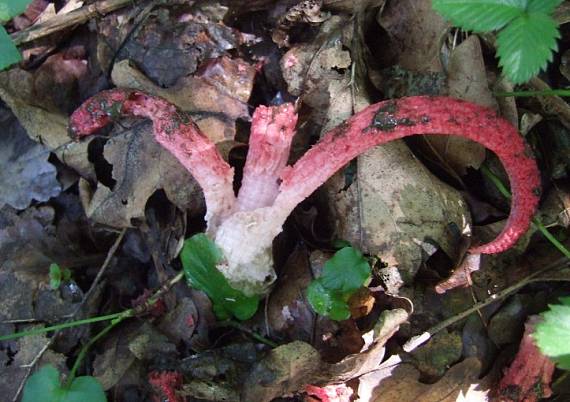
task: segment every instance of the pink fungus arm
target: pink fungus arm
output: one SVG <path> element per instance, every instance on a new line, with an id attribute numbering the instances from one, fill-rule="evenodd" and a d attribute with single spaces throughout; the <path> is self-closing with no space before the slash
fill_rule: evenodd
<path id="1" fill-rule="evenodd" d="M 71 115 L 70 122 L 70 131 L 76 138 L 91 134 L 110 123 L 115 119 L 122 116 L 135 116 L 149 118 L 153 123 L 153 130 L 156 141 L 169 151 L 191 173 L 203 190 L 207 208 L 206 218 L 209 231 L 214 231 L 234 208 L 235 200 L 233 189 L 233 169 L 223 159 L 217 150 L 214 143 L 206 136 L 201 131 L 187 114 L 162 98 L 148 95 L 138 91 L 125 89 L 114 89 L 101 92 L 88 100 Z"/>
<path id="2" fill-rule="evenodd" d="M 519 133 L 510 123 L 499 117 L 493 110 L 460 100 L 442 97 L 425 97 L 419 96 L 378 103 L 370 106 L 329 132 L 293 166 L 286 168 L 282 176 L 282 183 L 273 207 L 277 210 L 291 210 L 352 159 L 374 146 L 412 135 L 435 134 L 457 135 L 476 141 L 492 151 L 500 158 L 509 177 L 513 195 L 510 215 L 504 229 L 495 240 L 487 244 L 472 247 L 469 251 L 474 254 L 479 253 L 487 254 L 498 253 L 510 248 L 527 229 L 538 204 L 540 191 L 540 176 L 535 160 Z"/>
<path id="3" fill-rule="evenodd" d="M 287 163 L 297 118 L 293 105 L 289 103 L 274 107 L 258 106 L 253 115 L 249 145 L 249 149 L 244 170 L 244 174 L 237 202 L 238 210 L 245 211 L 272 205 L 278 193 L 279 183 L 281 174 Z"/>

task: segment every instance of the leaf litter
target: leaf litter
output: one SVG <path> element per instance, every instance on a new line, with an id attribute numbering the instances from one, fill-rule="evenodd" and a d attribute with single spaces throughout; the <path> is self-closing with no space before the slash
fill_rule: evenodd
<path id="1" fill-rule="evenodd" d="M 166 98 L 186 112 L 221 150 L 237 172 L 241 172 L 239 149 L 246 141 L 253 107 L 282 99 L 297 100 L 300 123 L 292 148 L 293 161 L 324 132 L 384 96 L 448 94 L 494 107 L 517 123 L 517 110 L 492 96 L 492 89 L 498 85 L 487 41 L 452 31 L 427 2 L 382 2 L 297 1 L 273 3 L 261 0 L 247 3 L 205 1 L 149 7 L 133 5 L 93 20 L 89 28 L 69 34 L 85 46 L 54 53 L 35 69 L 14 68 L 0 76 L 0 96 L 21 123 L 18 141 L 4 135 L 5 199 L 0 214 L 0 243 L 3 305 L 2 333 L 60 321 L 78 304 L 47 288 L 49 267 L 53 261 L 69 268 L 84 298 L 118 230 L 130 228 L 127 240 L 111 255 L 99 287 L 107 297 L 91 299 L 91 316 L 119 311 L 160 286 L 181 267 L 175 259 L 184 238 L 204 229 L 202 192 L 176 160 L 152 140 L 150 124 L 123 120 L 91 142 L 73 143 L 67 135 L 67 115 L 83 100 L 109 86 L 133 88 Z M 94 347 L 81 371 L 99 378 L 111 400 L 142 400 L 149 398 L 220 400 L 394 401 L 441 400 L 489 401 L 498 390 L 500 371 L 514 359 L 522 332 L 516 331 L 529 313 L 540 311 L 568 278 L 563 269 L 527 282 L 523 276 L 537 266 L 546 266 L 558 257 L 543 240 L 529 234 L 516 248 L 501 256 L 482 258 L 473 274 L 459 283 L 471 286 L 438 295 L 434 290 L 460 258 L 463 237 L 473 225 L 472 237 L 490 241 L 505 223 L 493 222 L 507 210 L 472 174 L 490 158 L 479 146 L 449 137 L 436 137 L 426 146 L 415 141 L 393 143 L 369 151 L 335 176 L 300 207 L 313 212 L 312 231 L 304 231 L 302 218 L 289 223 L 274 245 L 279 278 L 267 300 L 267 307 L 238 325 L 215 321 L 212 302 L 201 292 L 178 283 L 163 297 L 165 311 L 116 328 Z M 336 249 L 328 239 L 347 240 L 371 259 L 373 275 L 369 290 L 359 298 L 349 320 L 338 322 L 314 315 L 305 294 L 313 277 L 319 277 L 318 254 L 324 262 Z M 6 375 L 17 379 L 0 387 L 10 400 L 17 399 L 18 385 L 29 373 L 19 367 L 33 361 L 38 368 L 49 362 L 65 373 L 64 360 L 76 356 L 74 347 L 89 339 L 87 332 L 69 337 L 67 347 L 53 346 L 42 354 L 45 337 L 0 344 Z M 409 354 L 400 350 L 408 339 L 461 314 L 474 304 L 517 283 L 527 283 L 516 298 L 495 302 L 435 334 L 426 345 Z M 564 228 L 567 168 L 563 154 L 549 160 L 546 150 L 540 161 L 553 162 L 551 176 L 556 181 L 543 215 L 559 234 Z M 536 119 L 523 129 L 532 142 L 557 150 L 567 134 L 550 114 L 548 125 Z M 523 109 L 547 116 L 541 106 L 529 101 Z M 333 231 L 318 239 L 321 221 Z M 64 184 L 57 181 L 64 169 L 73 173 Z M 551 375 L 543 376 L 542 389 L 549 390 Z M 34 174 L 24 178 L 12 172 L 19 169 Z M 521 258 L 527 246 L 539 251 Z M 494 212 L 471 215 L 470 208 Z M 275 349 L 254 335 L 279 344 Z M 525 356 L 522 346 L 513 364 Z"/>

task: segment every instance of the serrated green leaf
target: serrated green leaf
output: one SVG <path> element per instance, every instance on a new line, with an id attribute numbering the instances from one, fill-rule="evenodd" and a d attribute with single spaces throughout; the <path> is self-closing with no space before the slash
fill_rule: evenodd
<path id="1" fill-rule="evenodd" d="M 527 0 L 433 0 L 432 4 L 434 9 L 445 18 L 451 21 L 454 25 L 466 30 L 478 32 L 486 32 L 500 29 L 516 18 L 524 14 L 527 6 Z"/>
<path id="2" fill-rule="evenodd" d="M 12 40 L 5 30 L 3 26 L 0 26 L 0 71 L 20 61 L 21 60 L 21 56 L 17 48 L 12 41 Z"/>
<path id="3" fill-rule="evenodd" d="M 314 310 L 319 314 L 325 316 L 329 316 L 331 319 L 340 321 L 350 318 L 350 312 L 349 307 L 341 294 L 330 290 L 324 287 L 321 281 L 317 279 L 310 284 L 307 290 L 307 299 Z"/>
<path id="4" fill-rule="evenodd" d="M 250 297 L 231 287 L 225 277 L 216 267 L 223 259 L 222 251 L 206 235 L 201 233 L 193 236 L 185 241 L 180 257 L 187 280 L 192 287 L 205 292 L 212 301 L 214 312 L 219 319 L 226 319 L 233 316 L 240 320 L 246 320 L 252 317 L 258 309 L 259 297 Z"/>
<path id="5" fill-rule="evenodd" d="M 0 22 L 3 21 L 3 22 L 8 21 L 12 18 L 24 12 L 29 4 L 31 3 L 31 0 L 0 0 Z"/>
<path id="6" fill-rule="evenodd" d="M 550 357 L 557 363 L 558 367 L 570 371 L 570 299 L 569 297 L 561 299 L 562 304 L 550 305 L 549 310 L 541 314 L 543 321 L 536 326 L 533 336 L 537 345 L 545 355 Z"/>
<path id="7" fill-rule="evenodd" d="M 552 60 L 552 54 L 557 48 L 557 40 L 560 36 L 557 25 L 551 17 L 541 13 L 530 13 L 516 18 L 504 29 L 497 35 L 497 54 L 499 58 L 499 64 L 502 68 L 504 75 L 516 84 L 524 83 L 537 74 L 540 70 L 545 68 L 548 62 Z"/>
<path id="8" fill-rule="evenodd" d="M 528 0 L 527 12 L 532 13 L 536 12 L 539 13 L 550 14 L 561 4 L 563 0 Z"/>
<path id="9" fill-rule="evenodd" d="M 367 261 L 359 251 L 352 247 L 345 247 L 335 253 L 333 257 L 326 262 L 323 269 L 322 276 L 319 278 L 325 288 L 343 293 L 350 293 L 355 291 L 362 287 L 364 282 L 370 277 L 370 267 Z"/>
<path id="10" fill-rule="evenodd" d="M 27 381 L 24 388 L 22 402 L 35 402 L 39 401 L 60 402 L 106 402 L 107 400 L 103 389 L 101 385 L 94 377 L 88 376 L 78 377 L 74 379 L 69 389 L 62 386 L 60 380 L 60 375 L 57 369 L 50 365 L 43 367 L 30 377 Z"/>

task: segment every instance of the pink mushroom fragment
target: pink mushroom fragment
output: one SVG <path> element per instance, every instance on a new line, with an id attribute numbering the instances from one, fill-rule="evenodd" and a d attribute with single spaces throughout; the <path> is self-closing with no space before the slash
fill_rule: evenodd
<path id="1" fill-rule="evenodd" d="M 285 167 L 297 117 L 291 105 L 258 108 L 254 114 L 249 151 L 244 172 L 243 185 L 236 200 L 232 188 L 233 171 L 217 152 L 214 145 L 197 127 L 187 115 L 163 99 L 131 90 L 116 89 L 100 93 L 83 104 L 71 117 L 71 131 L 77 136 L 87 135 L 109 123 L 114 116 L 125 115 L 143 116 L 152 120 L 157 141 L 170 151 L 194 176 L 204 191 L 208 211 L 206 216 L 209 234 L 224 253 L 225 262 L 218 267 L 233 286 L 247 294 L 263 294 L 275 279 L 271 248 L 273 239 L 282 229 L 283 223 L 296 206 L 352 159 L 374 146 L 412 135 L 440 134 L 461 136 L 480 143 L 498 155 L 510 179 L 513 196 L 510 215 L 504 229 L 493 242 L 473 247 L 468 251 L 472 254 L 487 254 L 498 253 L 510 248 L 528 228 L 539 200 L 540 190 L 539 172 L 531 152 L 516 129 L 492 110 L 467 102 L 445 97 L 413 97 L 381 102 L 370 106 L 330 131 L 300 159 L 293 166 Z"/>

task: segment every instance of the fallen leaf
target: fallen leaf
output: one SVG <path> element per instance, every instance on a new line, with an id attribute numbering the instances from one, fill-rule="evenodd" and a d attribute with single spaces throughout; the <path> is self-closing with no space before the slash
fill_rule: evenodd
<path id="1" fill-rule="evenodd" d="M 439 246 L 450 256 L 455 256 L 460 239 L 455 237 L 448 229 L 448 224 L 453 222 L 461 229 L 469 220 L 468 209 L 459 192 L 437 179 L 415 158 L 403 142 L 394 142 L 373 149 L 360 156 L 357 163 L 357 180 L 344 190 L 345 182 L 337 183 L 328 189 L 334 205 L 339 236 L 358 246 L 365 254 L 377 255 L 385 264 L 398 267 L 400 276 L 405 283 L 411 281 L 424 258 L 434 253 Z"/>
<path id="2" fill-rule="evenodd" d="M 480 43 L 477 36 L 472 35 L 452 50 L 449 61 L 448 70 L 448 96 L 472 102 L 497 110 L 497 104 L 488 86 L 487 75 Z M 479 168 L 485 159 L 486 151 L 482 145 L 456 136 L 430 136 L 425 140 L 430 142 L 438 156 L 444 160 L 458 174 L 462 176 L 466 174 L 468 168 Z"/>
<path id="3" fill-rule="evenodd" d="M 295 339 L 310 342 L 313 333 L 315 313 L 313 312 L 306 299 L 306 290 L 312 279 L 307 247 L 298 246 L 289 257 L 279 276 L 274 289 L 269 298 L 267 310 L 267 318 L 271 333 L 280 336 L 286 336 L 286 339 Z"/>
<path id="4" fill-rule="evenodd" d="M 180 78 L 172 88 L 162 88 L 155 85 L 139 71 L 126 60 L 115 64 L 112 73 L 113 83 L 118 87 L 134 88 L 155 95 L 163 97 L 189 113 L 203 132 L 216 143 L 226 140 L 234 139 L 235 133 L 235 121 L 239 119 L 250 120 L 247 102 L 243 100 L 245 96 L 245 91 L 251 91 L 255 74 L 255 68 L 240 60 L 233 60 L 229 62 L 219 58 L 218 63 L 222 64 L 229 63 L 235 66 L 236 76 L 226 77 L 226 80 L 240 81 L 239 98 L 234 95 L 227 95 L 227 89 L 223 92 L 217 87 L 209 83 L 207 78 L 199 78 L 191 76 Z"/>
<path id="5" fill-rule="evenodd" d="M 455 402 L 459 401 L 480 402 L 489 402 L 489 386 L 485 381 L 479 380 L 480 368 L 480 362 L 475 358 L 467 358 L 449 369 L 443 378 L 434 384 L 426 384 L 418 381 L 419 373 L 412 365 L 405 363 L 391 364 L 390 360 L 382 363 L 381 368 L 360 378 L 358 393 L 359 397 L 358 401 L 365 402 L 390 402 L 394 401 L 405 402 Z"/>
<path id="6" fill-rule="evenodd" d="M 439 56 L 440 48 L 440 37 L 445 31 L 448 25 L 441 16 L 432 9 L 431 0 L 401 0 L 396 2 L 388 2 L 378 18 L 379 23 L 387 32 L 391 39 L 390 45 L 395 47 L 396 59 L 396 64 L 407 70 L 427 72 L 441 72 L 441 65 Z"/>
<path id="7" fill-rule="evenodd" d="M 11 114 L 4 110 L 0 117 L 0 121 L 4 128 L 3 134 L 0 138 L 0 165 L 4 168 L 0 169 L 0 208 L 6 204 L 18 209 L 25 209 L 34 201 L 44 202 L 58 195 L 61 190 L 61 186 L 57 180 L 57 171 L 54 165 L 48 162 L 49 152 L 45 147 L 29 139 L 24 129 Z"/>
<path id="8" fill-rule="evenodd" d="M 161 147 L 153 138 L 151 122 L 137 122 L 129 129 L 111 137 L 104 146 L 104 159 L 113 166 L 112 176 L 115 183 L 110 188 L 99 182 L 94 192 L 85 182 L 80 187 L 82 198 L 87 216 L 99 223 L 103 223 L 112 227 L 128 227 L 140 224 L 145 218 L 145 207 L 149 198 L 159 189 L 163 189 L 169 200 L 183 210 L 200 211 L 202 206 L 202 199 L 201 190 L 188 171 L 168 152 Z"/>
<path id="9" fill-rule="evenodd" d="M 100 24 L 99 35 L 99 56 L 104 66 L 108 64 L 108 60 L 131 60 L 149 78 L 160 87 L 172 87 L 180 78 L 192 75 L 205 60 L 225 55 L 230 50 L 238 48 L 247 39 L 238 31 L 220 22 L 210 20 L 204 15 L 175 12 L 167 8 L 159 8 L 151 12 L 137 27 L 135 18 L 129 18 L 127 10 L 105 17 Z"/>

